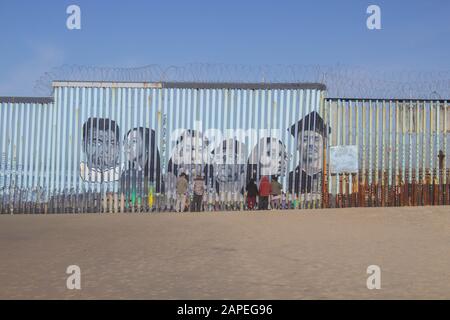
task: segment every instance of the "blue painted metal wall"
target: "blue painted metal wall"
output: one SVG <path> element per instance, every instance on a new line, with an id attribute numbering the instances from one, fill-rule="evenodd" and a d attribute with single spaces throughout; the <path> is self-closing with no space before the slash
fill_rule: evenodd
<path id="1" fill-rule="evenodd" d="M 245 186 L 251 176 L 258 182 L 264 174 L 270 178 L 278 176 L 285 193 L 284 202 L 291 207 L 320 207 L 321 174 L 315 172 L 311 181 L 296 177 L 300 162 L 309 151 L 300 147 L 299 142 L 309 127 L 313 130 L 323 111 L 324 86 L 317 84 L 295 84 L 273 85 L 256 84 L 110 83 L 54 82 L 54 104 L 2 103 L 0 110 L 4 134 L 1 139 L 2 161 L 1 173 L 2 197 L 2 212 L 83 212 L 98 211 L 171 210 L 175 202 L 175 179 L 183 171 L 188 174 L 191 182 L 194 175 L 201 173 L 206 180 L 207 192 L 204 198 L 204 205 L 206 210 L 242 209 L 244 205 Z M 307 119 L 308 123 L 302 124 L 300 119 Z"/>
<path id="2" fill-rule="evenodd" d="M 449 109 L 447 100 L 325 99 L 325 86 L 318 84 L 250 84 L 55 82 L 53 98 L 0 98 L 0 122 L 2 134 L 0 138 L 0 212 L 5 213 L 163 211 L 173 210 L 176 203 L 176 180 L 183 171 L 189 178 L 188 198 L 192 201 L 194 177 L 199 174 L 205 179 L 206 193 L 203 199 L 204 210 L 240 210 L 246 207 L 246 184 L 253 177 L 258 185 L 264 175 L 271 180 L 276 176 L 282 187 L 281 205 L 286 208 L 297 208 L 450 204 Z"/>

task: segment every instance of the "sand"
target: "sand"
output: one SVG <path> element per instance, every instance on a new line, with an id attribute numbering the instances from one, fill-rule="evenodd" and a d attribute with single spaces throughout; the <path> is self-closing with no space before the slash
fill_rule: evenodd
<path id="1" fill-rule="evenodd" d="M 0 215 L 0 299 L 450 299 L 450 207 L 439 207 L 331 209 L 319 210 L 254 212 L 125 214 Z M 68 290 L 66 286 L 66 267 L 77 264 L 81 269 L 81 290 Z M 368 265 L 378 265 L 381 269 L 381 290 L 369 290 L 366 285 Z"/>

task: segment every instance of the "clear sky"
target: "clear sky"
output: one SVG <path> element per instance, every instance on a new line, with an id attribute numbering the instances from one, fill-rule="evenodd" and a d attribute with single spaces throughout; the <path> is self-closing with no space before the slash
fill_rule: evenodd
<path id="1" fill-rule="evenodd" d="M 35 95 L 34 83 L 43 73 L 61 65 L 77 65 L 119 67 L 136 67 L 150 64 L 179 65 L 190 63 L 213 63 L 255 65 L 309 65 L 314 64 L 325 65 L 344 64 L 372 69 L 401 70 L 450 70 L 450 0 L 413 1 L 409 0 L 342 0 L 278 1 L 192 0 L 188 1 L 100 0 L 41 0 L 37 1 L 13 0 L 0 0 L 0 36 L 1 40 L 0 61 L 0 95 Z M 81 30 L 70 30 L 66 29 L 67 5 L 78 4 L 81 9 Z M 380 5 L 382 30 L 368 30 L 366 26 L 367 8 L 371 4 Z"/>

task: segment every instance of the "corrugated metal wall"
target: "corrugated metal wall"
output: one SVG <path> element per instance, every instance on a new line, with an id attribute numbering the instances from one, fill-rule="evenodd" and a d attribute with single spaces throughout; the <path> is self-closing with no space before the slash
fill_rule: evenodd
<path id="1" fill-rule="evenodd" d="M 331 123 L 332 133 L 328 154 L 330 161 L 327 174 L 327 207 L 433 205 L 450 204 L 450 181 L 449 136 L 450 113 L 447 101 L 409 100 L 368 100 L 346 99 L 327 99 L 325 103 L 326 119 Z"/>
<path id="2" fill-rule="evenodd" d="M 44 212 L 155 211 L 172 210 L 176 200 L 176 177 L 183 171 L 189 175 L 189 194 L 192 195 L 192 177 L 199 172 L 205 177 L 207 188 L 204 204 L 205 210 L 238 210 L 244 208 L 245 187 L 250 177 L 260 180 L 263 175 L 271 178 L 277 176 L 287 194 L 283 198 L 284 205 L 294 207 L 321 207 L 321 174 L 309 172 L 310 166 L 303 168 L 312 179 L 303 181 L 295 173 L 303 153 L 298 141 L 308 126 L 315 126 L 322 113 L 324 86 L 317 84 L 211 84 L 165 83 L 150 84 L 138 83 L 87 83 L 59 82 L 54 84 L 54 105 L 30 105 L 4 104 L 1 108 L 1 119 L 8 137 L 3 136 L 1 147 L 6 160 L 15 170 L 2 166 L 3 191 L 2 212 Z M 33 207 L 34 189 L 43 193 Z M 304 188 L 309 195 L 298 196 Z M 308 125 L 302 124 L 301 119 L 308 119 Z M 16 189 L 11 191 L 12 180 Z M 11 196 L 19 201 L 10 202 Z M 327 144 L 322 140 L 321 149 Z"/>
<path id="3" fill-rule="evenodd" d="M 324 99 L 325 87 L 318 84 L 239 84 L 55 82 L 54 87 L 54 103 L 49 99 L 0 99 L 0 120 L 2 131 L 0 139 L 1 160 L 0 167 L 0 209 L 1 213 L 172 211 L 176 204 L 176 178 L 184 171 L 189 177 L 189 194 L 192 201 L 194 175 L 200 174 L 204 177 L 206 188 L 203 205 L 205 210 L 245 210 L 245 187 L 251 177 L 259 183 L 262 177 L 278 178 L 283 190 L 279 205 L 284 208 L 426 205 L 450 204 L 449 111 L 447 101 Z"/>
<path id="4" fill-rule="evenodd" d="M 52 160 L 50 150 L 50 142 L 52 138 L 51 114 L 54 109 L 51 99 L 41 99 L 9 99 L 9 103 L 0 101 L 0 121 L 1 125 L 0 148 L 1 153 L 0 172 L 0 209 L 1 213 L 18 212 L 34 212 L 41 211 L 41 206 L 48 202 L 50 174 L 49 170 Z"/>

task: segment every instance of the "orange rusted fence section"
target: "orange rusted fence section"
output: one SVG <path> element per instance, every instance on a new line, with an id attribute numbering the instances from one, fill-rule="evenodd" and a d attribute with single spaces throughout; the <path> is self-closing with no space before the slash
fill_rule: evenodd
<path id="1" fill-rule="evenodd" d="M 362 207 L 444 205 L 450 205 L 449 132 L 450 114 L 447 101 L 439 100 L 370 100 L 348 99 L 326 99 L 324 103 L 326 121 L 331 124 L 332 132 L 326 149 L 322 207 Z"/>

